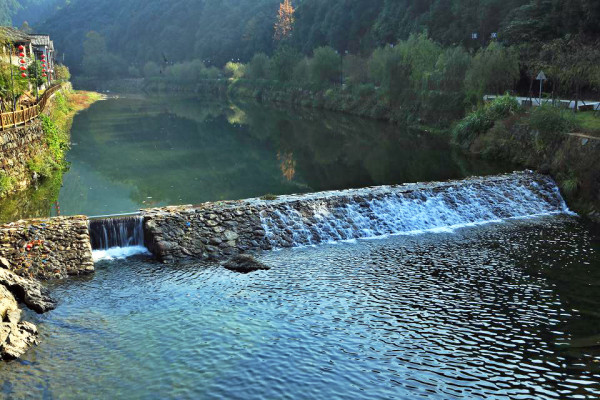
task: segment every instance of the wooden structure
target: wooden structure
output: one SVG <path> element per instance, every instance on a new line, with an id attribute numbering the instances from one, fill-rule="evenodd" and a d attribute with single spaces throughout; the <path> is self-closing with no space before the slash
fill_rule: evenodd
<path id="1" fill-rule="evenodd" d="M 44 92 L 37 104 L 22 110 L 0 114 L 0 130 L 4 130 L 13 128 L 31 121 L 38 117 L 43 112 L 48 101 L 56 91 L 60 89 L 61 85 L 59 84 L 51 87 Z"/>

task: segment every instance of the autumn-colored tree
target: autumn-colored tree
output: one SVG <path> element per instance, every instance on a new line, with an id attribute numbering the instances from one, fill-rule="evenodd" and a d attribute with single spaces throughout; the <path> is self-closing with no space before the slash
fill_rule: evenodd
<path id="1" fill-rule="evenodd" d="M 284 2 L 280 4 L 277 21 L 275 25 L 275 34 L 274 36 L 275 40 L 280 41 L 290 36 L 293 28 L 294 20 L 294 15 L 295 11 L 291 3 L 291 0 L 284 0 Z"/>

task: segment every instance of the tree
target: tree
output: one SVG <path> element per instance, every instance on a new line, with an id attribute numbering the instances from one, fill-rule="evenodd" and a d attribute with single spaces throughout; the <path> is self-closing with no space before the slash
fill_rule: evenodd
<path id="1" fill-rule="evenodd" d="M 69 81 L 71 77 L 70 71 L 68 67 L 64 65 L 60 64 L 56 64 L 54 68 L 54 77 L 56 80 Z"/>
<path id="2" fill-rule="evenodd" d="M 275 24 L 275 33 L 274 37 L 276 41 L 280 41 L 285 39 L 289 37 L 292 32 L 295 19 L 294 20 L 294 15 L 295 11 L 291 3 L 291 0 L 284 0 L 284 2 L 280 4 L 277 21 Z"/>
<path id="3" fill-rule="evenodd" d="M 599 42 L 593 43 L 586 43 L 584 37 L 578 35 L 571 37 L 569 36 L 562 39 L 557 39 L 544 45 L 540 56 L 541 62 L 541 66 L 549 76 L 570 92 L 575 94 L 575 110 L 577 110 L 580 97 L 581 89 L 587 85 L 592 86 L 600 83 L 600 57 Z"/>
<path id="4" fill-rule="evenodd" d="M 520 76 L 519 59 L 517 53 L 512 49 L 504 47 L 496 42 L 492 42 L 489 46 L 478 51 L 474 58 L 465 78 L 465 83 L 471 102 L 480 103 L 484 94 L 501 94 L 512 89 L 515 83 Z"/>
<path id="5" fill-rule="evenodd" d="M 326 46 L 324 47 L 320 47 L 315 50 L 313 58 L 310 64 L 310 73 L 311 79 L 314 83 L 323 84 L 335 82 L 339 82 L 341 73 L 341 66 L 340 57 L 333 48 Z"/>
<path id="6" fill-rule="evenodd" d="M 246 76 L 250 79 L 267 79 L 269 76 L 270 64 L 270 60 L 268 56 L 263 53 L 258 53 L 254 55 L 251 61 L 247 66 L 246 71 Z"/>
<path id="7" fill-rule="evenodd" d="M 302 58 L 302 57 L 293 47 L 286 45 L 281 45 L 273 55 L 271 59 L 271 74 L 274 79 L 283 82 L 291 81 L 293 75 L 294 69 Z"/>

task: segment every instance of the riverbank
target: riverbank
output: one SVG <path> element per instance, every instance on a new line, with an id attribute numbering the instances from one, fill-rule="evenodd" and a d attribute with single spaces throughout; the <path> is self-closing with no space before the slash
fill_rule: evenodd
<path id="1" fill-rule="evenodd" d="M 47 103 L 44 113 L 30 124 L 1 132 L 0 151 L 2 162 L 0 166 L 0 198 L 4 198 L 9 194 L 25 190 L 34 185 L 41 184 L 46 181 L 53 181 L 60 185 L 61 176 L 66 167 L 65 157 L 70 145 L 70 128 L 74 115 L 101 98 L 101 94 L 73 90 L 71 84 L 67 83 L 62 85 L 61 89 L 54 94 Z M 2 210 L 3 214 L 9 210 Z"/>
<path id="2" fill-rule="evenodd" d="M 571 209 L 596 223 L 600 223 L 600 169 L 598 163 L 600 156 L 600 140 L 597 129 L 599 118 L 590 113 L 581 113 L 575 116 L 572 112 L 549 108 L 526 110 L 508 105 L 509 98 L 504 97 L 505 104 L 493 103 L 470 115 L 458 124 L 454 130 L 454 140 L 466 151 L 486 159 L 510 161 L 551 175 L 557 182 Z"/>
<path id="3" fill-rule="evenodd" d="M 391 100 L 389 91 L 371 84 L 349 85 L 321 85 L 307 84 L 301 86 L 292 82 L 286 83 L 268 80 L 226 79 L 211 79 L 199 80 L 193 83 L 180 83 L 163 78 L 107 80 L 101 80 L 90 78 L 78 78 L 74 80 L 76 86 L 102 92 L 133 93 L 138 92 L 161 93 L 187 93 L 204 97 L 246 101 L 250 100 L 263 103 L 330 111 L 409 126 L 429 131 L 442 131 L 450 126 L 452 122 L 464 115 L 464 97 L 461 93 L 449 91 L 430 91 L 425 98 L 413 98 L 395 102 Z"/>

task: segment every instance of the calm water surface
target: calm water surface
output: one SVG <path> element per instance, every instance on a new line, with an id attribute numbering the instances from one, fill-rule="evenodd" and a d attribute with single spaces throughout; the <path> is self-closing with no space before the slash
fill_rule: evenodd
<path id="1" fill-rule="evenodd" d="M 468 158 L 451 149 L 445 138 L 422 132 L 406 130 L 388 124 L 338 114 L 303 110 L 280 110 L 248 104 L 210 103 L 191 98 L 130 96 L 98 102 L 75 117 L 72 130 L 73 147 L 68 154 L 70 169 L 64 176 L 62 188 L 60 179 L 44 183 L 39 189 L 21 193 L 0 203 L 0 222 L 35 216 L 86 214 L 92 216 L 136 211 L 141 208 L 164 205 L 187 204 L 261 196 L 267 194 L 286 194 L 421 181 L 443 180 L 512 171 L 509 165 L 498 166 Z"/>
<path id="2" fill-rule="evenodd" d="M 596 399 L 600 397 L 600 248 L 575 218 L 563 216 L 463 229 L 453 234 L 434 234 L 268 252 L 259 257 L 273 269 L 242 276 L 210 264 L 167 267 L 145 259 L 101 263 L 92 278 L 54 283 L 51 291 L 61 302 L 56 310 L 42 316 L 28 315 L 41 329 L 42 344 L 26 354 L 24 361 L 0 364 L 1 392 L 8 398 L 180 398 L 431 399 Z"/>

